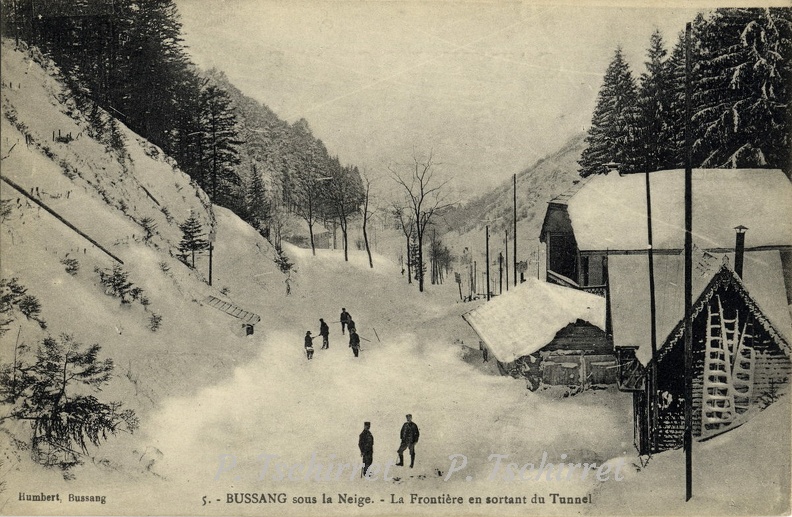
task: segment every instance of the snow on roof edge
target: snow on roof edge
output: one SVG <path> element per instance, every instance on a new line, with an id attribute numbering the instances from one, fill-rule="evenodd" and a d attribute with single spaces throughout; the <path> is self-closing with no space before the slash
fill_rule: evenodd
<path id="1" fill-rule="evenodd" d="M 499 361 L 510 362 L 520 357 L 531 354 L 549 344 L 560 330 L 581 319 L 603 330 L 605 326 L 605 299 L 583 291 L 564 287 L 531 278 L 516 288 L 462 315 L 464 318 Z"/>

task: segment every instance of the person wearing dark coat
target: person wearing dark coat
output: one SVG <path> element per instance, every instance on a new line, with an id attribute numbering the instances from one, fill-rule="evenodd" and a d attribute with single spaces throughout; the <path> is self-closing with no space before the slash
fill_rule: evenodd
<path id="1" fill-rule="evenodd" d="M 355 329 L 351 327 L 350 332 L 350 337 L 349 346 L 353 349 L 354 357 L 358 357 L 360 345 L 360 338 Z"/>
<path id="2" fill-rule="evenodd" d="M 312 344 L 311 332 L 307 330 L 304 341 L 304 346 L 306 351 L 307 359 L 311 361 L 314 351 Z"/>
<path id="3" fill-rule="evenodd" d="M 321 317 L 320 319 L 320 330 L 319 334 L 323 337 L 323 342 L 322 349 L 329 349 L 329 327 Z"/>
<path id="4" fill-rule="evenodd" d="M 370 431 L 370 422 L 364 422 L 364 429 L 359 436 L 359 447 L 364 467 L 362 471 L 362 476 L 366 475 L 368 469 L 371 465 L 373 461 L 373 453 L 374 439 L 372 434 Z"/>
<path id="5" fill-rule="evenodd" d="M 345 308 L 342 308 L 342 311 L 340 315 L 340 320 L 342 331 L 342 335 L 346 334 L 345 333 L 345 329 L 349 320 L 351 320 L 351 316 L 350 315 L 346 310 Z"/>
<path id="6" fill-rule="evenodd" d="M 401 443 L 397 452 L 399 456 L 399 462 L 395 465 L 399 466 L 403 466 L 404 464 L 403 454 L 406 449 L 409 449 L 411 458 L 410 467 L 412 469 L 414 465 L 415 455 L 414 445 L 418 442 L 419 436 L 419 430 L 417 425 L 412 420 L 412 415 L 407 413 L 406 418 L 407 421 L 403 424 L 400 435 Z"/>
<path id="7" fill-rule="evenodd" d="M 347 326 L 350 332 L 355 331 L 356 331 L 356 325 L 354 321 L 351 317 L 351 315 L 348 319 L 347 324 Z"/>

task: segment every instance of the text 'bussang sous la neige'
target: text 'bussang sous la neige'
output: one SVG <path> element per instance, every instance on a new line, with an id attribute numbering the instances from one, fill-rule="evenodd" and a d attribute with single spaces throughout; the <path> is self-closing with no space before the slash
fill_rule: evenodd
<path id="1" fill-rule="evenodd" d="M 591 493 L 582 496 L 572 496 L 559 493 L 550 493 L 546 495 L 533 494 L 532 496 L 523 495 L 503 496 L 470 496 L 466 498 L 462 496 L 446 494 L 426 496 L 411 492 L 407 497 L 391 493 L 389 499 L 379 499 L 380 503 L 399 504 L 428 505 L 467 505 L 557 504 L 593 504 L 593 498 Z M 273 493 L 258 493 L 239 492 L 226 494 L 225 504 L 285 504 L 290 502 L 294 504 L 351 504 L 361 507 L 378 502 L 374 498 L 357 494 L 339 493 L 335 496 L 324 493 L 319 497 L 315 496 L 294 496 L 290 498 L 288 494 L 283 492 Z M 202 505 L 211 504 L 211 500 L 204 496 Z M 216 499 L 220 503 L 223 499 Z"/>

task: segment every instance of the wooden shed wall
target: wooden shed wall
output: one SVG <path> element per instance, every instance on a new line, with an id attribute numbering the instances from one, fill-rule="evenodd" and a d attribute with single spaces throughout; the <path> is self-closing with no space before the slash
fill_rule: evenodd
<path id="1" fill-rule="evenodd" d="M 658 364 L 658 393 L 671 395 L 665 402 L 662 396 L 658 417 L 657 444 L 655 452 L 676 448 L 681 445 L 684 432 L 684 339 L 679 339 Z M 751 344 L 756 352 L 754 369 L 753 390 L 750 407 L 757 409 L 764 409 L 778 396 L 787 391 L 792 368 L 791 360 L 781 349 L 778 344 L 758 322 L 753 322 L 754 336 Z M 693 408 L 692 416 L 693 436 L 701 437 L 702 412 L 707 314 L 705 310 L 700 312 L 693 322 L 693 382 L 692 386 Z M 735 310 L 739 311 L 740 321 L 745 322 L 753 317 L 743 301 L 727 291 L 719 293 L 728 301 L 732 318 Z M 648 422 L 640 419 L 639 412 L 635 411 L 634 415 L 637 432 L 648 435 Z M 636 435 L 636 443 L 648 443 L 641 437 Z M 647 404 L 648 395 L 637 399 Z M 650 451 L 641 449 L 642 454 Z"/>

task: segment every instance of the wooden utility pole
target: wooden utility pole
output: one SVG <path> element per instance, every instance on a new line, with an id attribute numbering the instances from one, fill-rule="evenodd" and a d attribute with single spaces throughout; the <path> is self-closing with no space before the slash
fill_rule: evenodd
<path id="1" fill-rule="evenodd" d="M 499 294 L 503 294 L 503 272 L 504 260 L 503 253 L 499 252 Z"/>
<path id="2" fill-rule="evenodd" d="M 506 288 L 507 293 L 509 289 L 509 266 L 508 243 L 508 228 L 505 232 L 504 246 L 505 248 L 505 260 Z"/>
<path id="3" fill-rule="evenodd" d="M 489 302 L 490 299 L 490 270 L 489 247 L 489 227 L 487 224 L 486 229 L 486 297 Z"/>
<path id="4" fill-rule="evenodd" d="M 657 372 L 657 341 L 656 318 L 655 283 L 654 272 L 652 220 L 650 178 L 648 169 L 645 174 L 647 211 L 648 261 L 650 305 L 650 337 L 652 358 L 647 385 L 649 392 L 649 439 L 651 452 L 656 451 L 656 439 L 658 415 Z"/>
<path id="5" fill-rule="evenodd" d="M 478 276 L 477 265 L 477 261 L 473 261 L 473 286 L 474 292 L 477 296 L 478 294 Z"/>
<path id="6" fill-rule="evenodd" d="M 685 425 L 684 436 L 686 491 L 686 502 L 692 498 L 692 370 L 693 366 L 692 355 L 692 229 L 692 152 L 691 115 L 691 53 L 690 49 L 691 41 L 691 23 L 687 23 L 685 35 L 685 155 L 684 200 L 685 211 L 684 276 L 684 373 Z"/>
<path id="7" fill-rule="evenodd" d="M 209 266 L 208 285 L 212 287 L 212 283 L 213 261 L 213 244 L 210 240 L 208 251 L 209 251 Z"/>
<path id="8" fill-rule="evenodd" d="M 516 181 L 516 173 L 513 176 L 513 245 L 513 263 L 514 285 L 517 286 L 517 204 Z"/>

